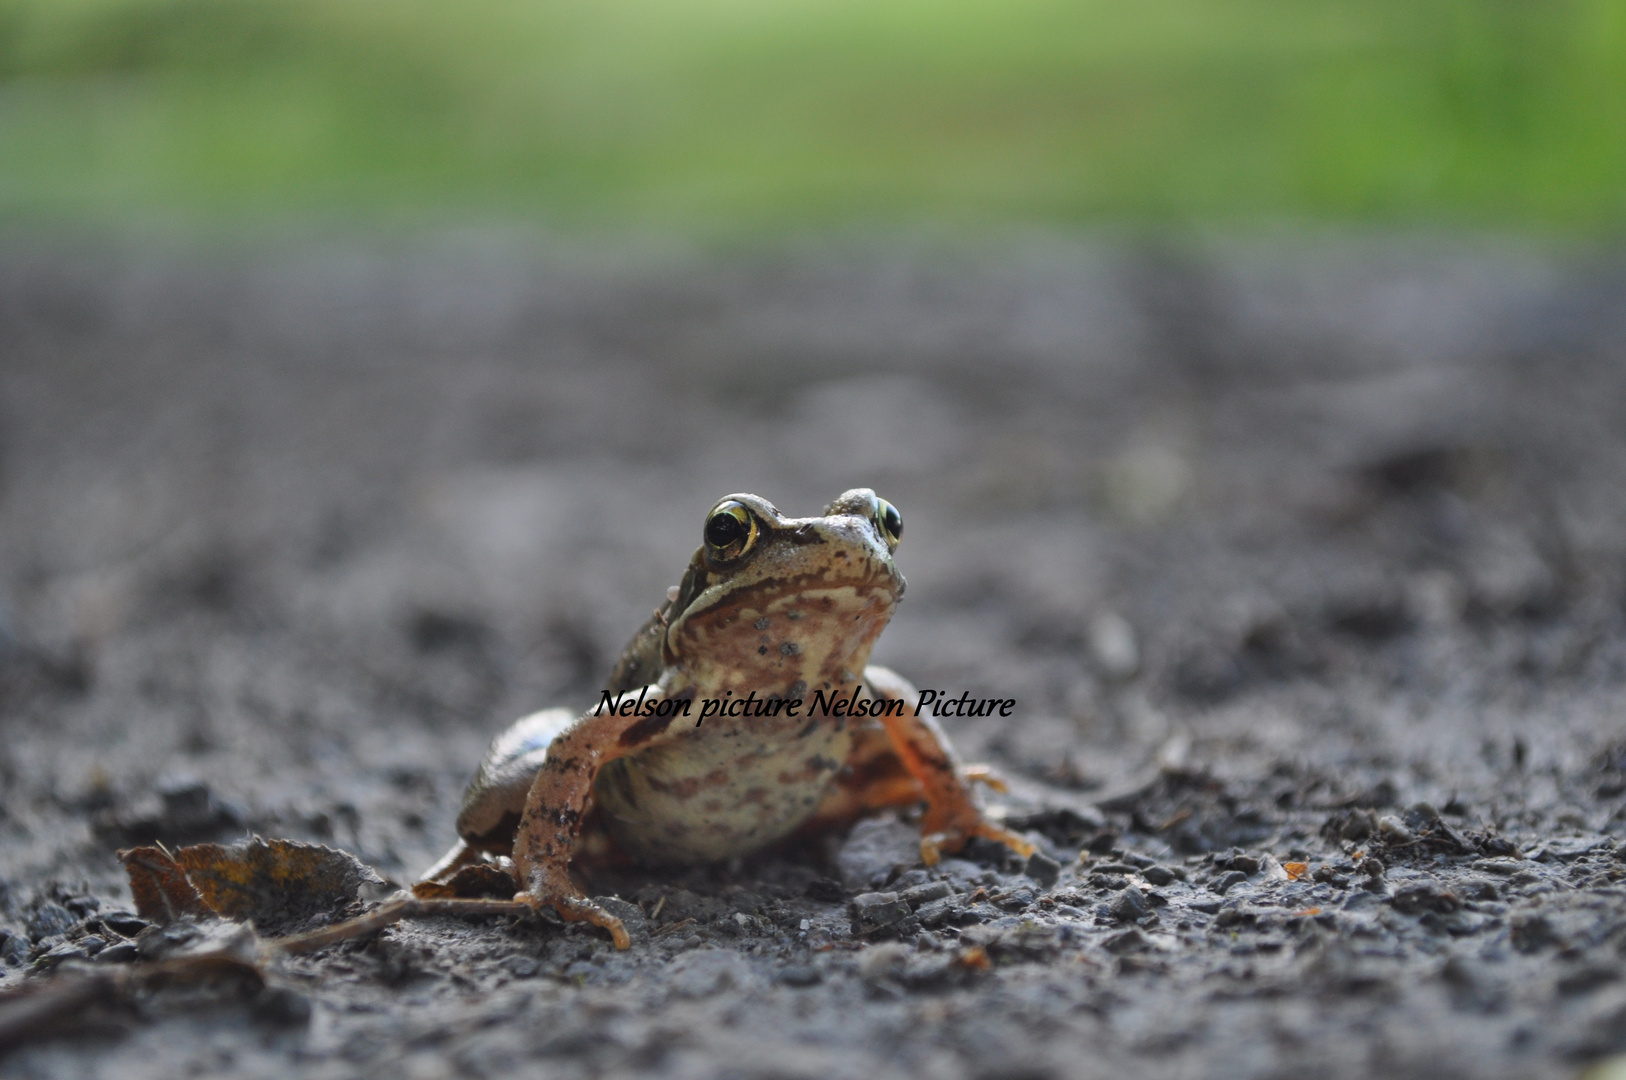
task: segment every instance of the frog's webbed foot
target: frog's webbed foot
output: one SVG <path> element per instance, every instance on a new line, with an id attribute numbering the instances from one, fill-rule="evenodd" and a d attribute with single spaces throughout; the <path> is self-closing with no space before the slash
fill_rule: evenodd
<path id="1" fill-rule="evenodd" d="M 567 884 L 562 890 L 555 882 L 545 880 L 533 883 L 531 889 L 516 895 L 514 899 L 529 905 L 534 911 L 549 907 L 562 919 L 568 922 L 585 922 L 609 932 L 616 950 L 627 950 L 630 946 L 630 938 L 623 921 Z"/>
<path id="2" fill-rule="evenodd" d="M 412 895 L 419 900 L 455 903 L 461 900 L 476 902 L 489 897 L 511 898 L 535 911 L 550 909 L 565 921 L 587 922 L 608 931 L 618 949 L 629 948 L 630 939 L 622 921 L 585 896 L 570 882 L 568 873 L 562 869 L 541 869 L 531 875 L 531 889 L 515 893 L 516 884 L 512 863 L 507 858 L 484 863 L 473 857 L 464 856 L 458 869 L 434 879 L 427 878 L 413 886 Z"/>
<path id="3" fill-rule="evenodd" d="M 879 719 L 891 743 L 891 750 L 908 774 L 916 780 L 928 806 L 922 822 L 921 855 L 927 865 L 935 865 L 943 855 L 959 851 L 973 836 L 992 840 L 1025 857 L 1037 850 L 1026 839 L 989 821 L 973 799 L 970 785 L 980 782 L 1002 792 L 1006 785 L 985 766 L 961 767 L 942 730 L 930 715 L 918 715 L 918 694 L 908 682 L 887 669 L 872 666 L 866 669 L 866 680 L 878 697 L 905 702 L 907 707 L 898 713 L 886 712 Z"/>
<path id="4" fill-rule="evenodd" d="M 1017 854 L 1025 857 L 1033 854 L 1036 849 L 1034 845 L 1017 834 L 979 817 L 975 822 L 963 827 L 924 832 L 920 842 L 922 861 L 928 866 L 937 865 L 944 853 L 951 854 L 960 851 L 971 838 L 979 837 L 1000 843 Z"/>
<path id="5" fill-rule="evenodd" d="M 993 790 L 1002 793 L 1009 793 L 1009 785 L 987 765 L 971 765 L 964 768 L 963 775 L 968 782 L 981 783 Z"/>

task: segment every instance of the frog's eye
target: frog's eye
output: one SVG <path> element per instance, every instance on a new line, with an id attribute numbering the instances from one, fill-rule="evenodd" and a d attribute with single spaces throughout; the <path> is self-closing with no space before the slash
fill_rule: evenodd
<path id="1" fill-rule="evenodd" d="M 741 557 L 753 547 L 758 535 L 758 526 L 755 518 L 739 501 L 727 500 L 715 507 L 707 519 L 704 536 L 709 556 L 719 562 L 727 562 Z"/>
<path id="2" fill-rule="evenodd" d="M 890 550 L 895 550 L 901 541 L 903 526 L 901 515 L 895 507 L 884 499 L 877 498 L 875 522 Z"/>

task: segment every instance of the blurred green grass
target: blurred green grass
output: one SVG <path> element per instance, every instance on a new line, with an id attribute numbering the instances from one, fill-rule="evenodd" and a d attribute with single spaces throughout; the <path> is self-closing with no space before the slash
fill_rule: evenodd
<path id="1" fill-rule="evenodd" d="M 733 0 L 468 0 L 0 0 L 0 217 L 103 218 L 156 213 L 232 219 L 255 215 L 521 216 L 561 225 L 766 230 L 861 223 L 1224 223 L 1270 221 L 1433 222 L 1579 233 L 1616 230 L 1626 217 L 1626 0 L 1145 0 L 1134 5 L 1093 0 L 784 0 L 770 5 Z"/>

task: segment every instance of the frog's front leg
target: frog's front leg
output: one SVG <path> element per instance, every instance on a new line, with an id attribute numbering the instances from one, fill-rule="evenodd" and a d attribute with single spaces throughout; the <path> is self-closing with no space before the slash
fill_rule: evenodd
<path id="1" fill-rule="evenodd" d="M 922 821 L 921 853 L 926 865 L 935 865 L 944 851 L 956 852 L 974 835 L 993 840 L 1024 856 L 1033 854 L 1035 847 L 1019 836 L 987 820 L 971 797 L 970 780 L 982 778 L 972 770 L 962 769 L 939 725 L 929 715 L 914 716 L 918 693 L 912 685 L 889 669 L 871 665 L 865 672 L 865 682 L 876 696 L 905 703 L 902 715 L 888 714 L 879 718 L 903 767 L 919 782 L 928 805 Z"/>
<path id="2" fill-rule="evenodd" d="M 515 898 L 537 907 L 550 906 L 566 921 L 585 921 L 609 931 L 618 949 L 627 949 L 631 942 L 621 921 L 588 898 L 570 881 L 569 866 L 597 773 L 608 762 L 645 750 L 697 725 L 696 715 L 686 713 L 693 703 L 668 699 L 652 686 L 646 693 L 623 695 L 624 702 L 640 701 L 639 715 L 624 716 L 606 709 L 587 712 L 552 740 L 527 794 L 512 849 L 515 872 L 526 889 Z"/>

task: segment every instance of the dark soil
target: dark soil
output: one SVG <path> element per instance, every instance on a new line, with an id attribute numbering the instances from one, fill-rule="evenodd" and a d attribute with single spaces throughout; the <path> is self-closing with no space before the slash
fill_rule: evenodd
<path id="1" fill-rule="evenodd" d="M 715 498 L 744 489 L 810 513 L 848 486 L 872 485 L 904 511 L 908 597 L 876 656 L 925 687 L 1018 699 L 1017 716 L 945 721 L 965 757 L 995 764 L 1013 788 L 992 802 L 1049 854 L 1028 864 L 978 846 L 930 871 L 919 866 L 908 821 L 870 821 L 844 840 L 727 866 L 599 875 L 635 937 L 620 955 L 595 931 L 537 921 L 420 919 L 277 966 L 266 984 L 152 987 L 69 1009 L 13 1039 L 0 1070 L 17 1077 L 335 1076 L 1058 1077 L 1566 1077 L 1626 1049 L 1626 280 L 1616 260 L 1409 238 L 1150 247 L 1030 240 L 975 250 L 921 244 L 811 247 L 752 255 L 585 251 L 478 236 L 408 243 L 261 244 L 232 250 L 10 235 L 0 257 L 0 989 L 130 962 L 141 931 L 115 850 L 260 835 L 329 842 L 404 883 L 448 845 L 459 793 L 490 736 L 525 710 L 591 700 L 624 641 L 676 580 Z"/>

